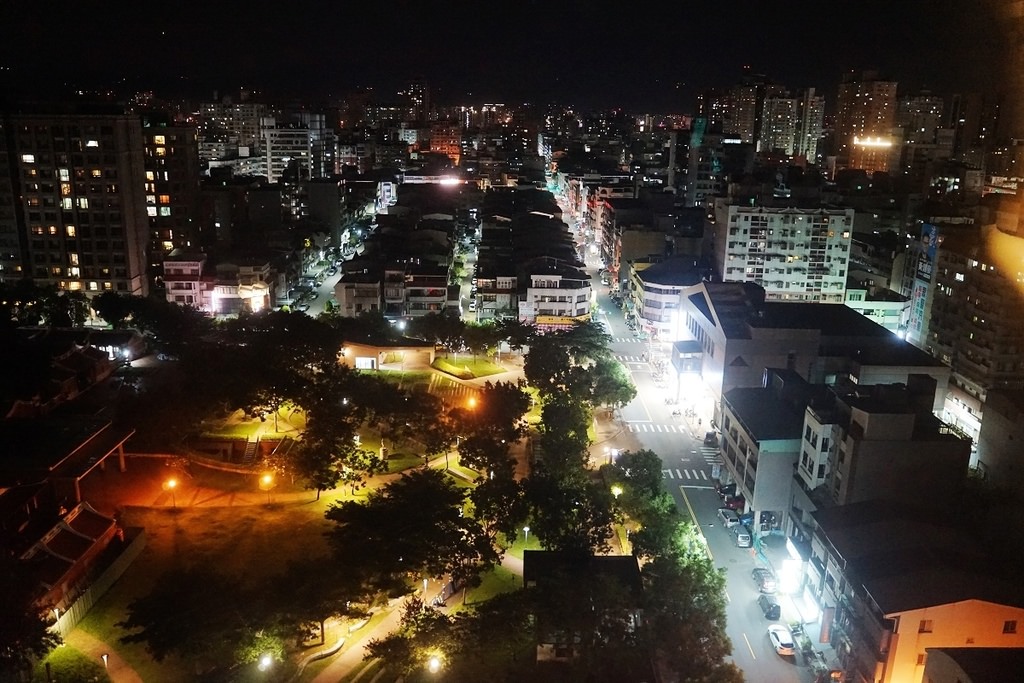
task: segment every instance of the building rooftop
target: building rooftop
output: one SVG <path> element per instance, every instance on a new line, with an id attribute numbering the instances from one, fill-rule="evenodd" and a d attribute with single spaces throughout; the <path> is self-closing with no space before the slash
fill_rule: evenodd
<path id="1" fill-rule="evenodd" d="M 663 260 L 636 272 L 637 276 L 642 282 L 646 283 L 670 286 L 687 287 L 695 285 L 702 281 L 705 269 L 698 267 L 697 262 L 692 258 L 678 257 Z"/>
<path id="2" fill-rule="evenodd" d="M 941 652 L 954 661 L 967 676 L 970 683 L 1005 683 L 1008 679 L 1008 672 L 1024 671 L 1024 648 L 976 647 L 954 648 L 926 648 L 926 653 Z"/>
<path id="3" fill-rule="evenodd" d="M 758 442 L 776 440 L 799 439 L 803 430 L 804 412 L 803 408 L 779 399 L 778 392 L 771 388 L 758 387 L 756 388 L 734 388 L 725 393 L 723 399 L 730 407 L 749 435 Z"/>
<path id="4" fill-rule="evenodd" d="M 861 584 L 884 615 L 892 615 L 915 609 L 972 600 L 1024 607 L 1024 585 L 976 552 L 972 536 L 954 525 L 956 512 L 939 508 L 930 509 L 894 501 L 875 500 L 821 509 L 812 514 L 820 530 L 845 562 L 851 579 Z"/>

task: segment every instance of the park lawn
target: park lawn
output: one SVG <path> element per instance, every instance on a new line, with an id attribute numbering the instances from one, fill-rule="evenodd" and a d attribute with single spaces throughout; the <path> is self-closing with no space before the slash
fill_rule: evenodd
<path id="1" fill-rule="evenodd" d="M 429 388 L 432 372 L 424 370 L 411 370 L 407 371 L 399 370 L 383 369 L 379 371 L 381 377 L 390 383 L 395 384 L 401 387 L 410 389 L 421 388 L 425 389 Z"/>
<path id="2" fill-rule="evenodd" d="M 214 567 L 248 585 L 283 571 L 289 559 L 328 553 L 325 532 L 331 525 L 322 515 L 330 499 L 324 496 L 317 504 L 310 495 L 309 503 L 290 503 L 281 505 L 166 509 L 126 508 L 121 521 L 124 526 L 142 526 L 146 528 L 147 545 L 136 561 L 112 588 L 93 608 L 79 626 L 115 650 L 147 681 L 185 682 L 193 678 L 192 667 L 174 657 L 156 663 L 141 644 L 122 644 L 118 639 L 126 633 L 116 624 L 127 616 L 127 607 L 134 599 L 146 595 L 163 573 L 173 568 L 201 564 Z"/>
<path id="3" fill-rule="evenodd" d="M 478 603 L 484 602 L 500 594 L 512 592 L 522 587 L 520 578 L 501 565 L 497 565 L 490 571 L 481 576 L 482 581 L 480 585 L 469 590 L 466 596 L 466 604 L 463 605 L 461 591 L 449 598 L 450 612 L 458 612 Z"/>
<path id="4" fill-rule="evenodd" d="M 86 654 L 68 645 L 63 645 L 50 652 L 34 669 L 31 680 L 32 683 L 45 683 L 50 680 L 66 683 L 109 682 L 110 678 L 102 665 Z M 52 678 L 47 679 L 46 664 L 50 665 Z"/>
<path id="5" fill-rule="evenodd" d="M 477 358 L 467 355 L 455 356 L 435 359 L 432 367 L 441 372 L 465 379 L 485 377 L 506 372 L 504 367 L 484 358 Z"/>
<path id="6" fill-rule="evenodd" d="M 387 462 L 388 473 L 397 473 L 423 465 L 423 457 L 412 453 L 397 453 L 388 455 Z"/>

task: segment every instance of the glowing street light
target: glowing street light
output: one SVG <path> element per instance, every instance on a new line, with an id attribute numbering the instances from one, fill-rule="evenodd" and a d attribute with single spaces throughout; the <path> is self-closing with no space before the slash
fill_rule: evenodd
<path id="1" fill-rule="evenodd" d="M 260 478 L 260 488 L 266 491 L 268 498 L 268 504 L 271 504 L 271 490 L 274 484 L 274 478 L 273 474 L 269 472 L 265 472 Z"/>
<path id="2" fill-rule="evenodd" d="M 475 408 L 477 404 L 477 398 L 472 396 L 468 399 L 467 404 L 470 409 L 475 409 Z"/>
<path id="3" fill-rule="evenodd" d="M 273 661 L 273 660 L 270 654 L 265 654 L 261 656 L 259 662 L 258 667 L 260 671 L 265 671 L 269 669 Z"/>
<path id="4" fill-rule="evenodd" d="M 172 498 L 172 507 L 176 509 L 176 497 L 175 493 L 178 481 L 174 478 L 171 478 L 164 483 L 164 489 L 171 492 Z"/>
<path id="5" fill-rule="evenodd" d="M 524 535 L 524 544 L 525 546 L 528 542 L 528 537 L 530 529 L 529 525 L 523 527 Z"/>
<path id="6" fill-rule="evenodd" d="M 435 673 L 439 670 L 441 666 L 441 662 L 439 657 L 435 655 L 429 658 L 427 668 L 431 673 Z"/>
<path id="7" fill-rule="evenodd" d="M 617 500 L 623 492 L 622 486 L 618 484 L 614 484 L 611 488 L 611 492 L 615 498 Z"/>

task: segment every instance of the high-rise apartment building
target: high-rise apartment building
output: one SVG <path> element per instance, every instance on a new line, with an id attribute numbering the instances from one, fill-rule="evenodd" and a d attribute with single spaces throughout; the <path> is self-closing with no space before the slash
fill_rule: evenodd
<path id="1" fill-rule="evenodd" d="M 815 88 L 808 88 L 802 94 L 799 101 L 799 120 L 794 153 L 805 158 L 812 163 L 816 162 L 818 155 L 818 145 L 823 135 L 824 127 L 825 97 L 815 93 Z"/>
<path id="2" fill-rule="evenodd" d="M 196 128 L 189 126 L 169 125 L 144 117 L 143 124 L 145 202 L 149 233 L 148 253 L 150 273 L 155 276 L 162 272 L 161 265 L 164 256 L 177 248 L 194 248 L 198 245 L 200 196 L 199 187 L 200 172 Z"/>
<path id="3" fill-rule="evenodd" d="M 9 148 L 9 144 L 13 145 L 13 140 L 8 140 L 8 133 L 12 131 L 11 125 L 4 117 L 0 116 L 0 285 L 13 284 L 24 277 L 24 240 L 19 227 L 18 215 L 21 207 L 16 200 L 18 195 L 16 191 L 15 180 L 17 173 L 15 158 Z"/>
<path id="4" fill-rule="evenodd" d="M 795 151 L 798 125 L 798 110 L 799 100 L 788 97 L 772 97 L 765 99 L 761 126 L 758 138 L 758 149 L 762 152 L 782 151 L 789 155 L 793 155 Z"/>
<path id="5" fill-rule="evenodd" d="M 27 246 L 25 273 L 39 285 L 53 285 L 63 290 L 80 291 L 90 295 L 110 291 L 143 296 L 149 291 L 146 275 L 147 217 L 144 189 L 144 142 L 139 117 L 121 114 L 11 114 L 3 124 L 6 128 L 16 215 Z"/>
<path id="6" fill-rule="evenodd" d="M 199 111 L 200 130 L 203 136 L 215 136 L 225 133 L 231 141 L 241 147 L 257 148 L 262 142 L 262 120 L 268 116 L 268 110 L 265 104 L 252 102 L 234 103 L 213 102 L 200 104 Z"/>
<path id="7" fill-rule="evenodd" d="M 733 204 L 727 197 L 716 201 L 715 262 L 724 282 L 753 282 L 763 287 L 767 301 L 798 301 L 840 304 L 844 303 L 854 213 L 853 209 L 815 209 L 781 208 Z"/>
<path id="8" fill-rule="evenodd" d="M 328 177 L 336 172 L 337 142 L 333 129 L 327 127 L 324 115 L 304 113 L 293 123 L 282 123 L 271 117 L 262 120 L 263 141 L 261 151 L 265 166 L 264 174 L 271 183 L 279 182 L 291 167 L 298 174 L 297 179 L 319 178 Z"/>
<path id="9" fill-rule="evenodd" d="M 895 122 L 897 87 L 897 82 L 881 79 L 876 72 L 866 72 L 860 75 L 847 75 L 839 86 L 837 99 L 836 132 L 837 149 L 843 165 L 847 168 L 864 170 L 869 173 L 890 171 L 893 146 L 892 133 Z"/>

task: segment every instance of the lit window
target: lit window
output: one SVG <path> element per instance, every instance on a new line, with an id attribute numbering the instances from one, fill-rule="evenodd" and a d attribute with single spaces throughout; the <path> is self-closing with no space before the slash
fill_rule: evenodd
<path id="1" fill-rule="evenodd" d="M 100 178 L 102 177 L 102 173 L 101 169 L 92 169 L 91 172 L 91 176 L 94 178 Z"/>
<path id="2" fill-rule="evenodd" d="M 146 201 L 147 205 L 155 205 L 156 203 L 156 196 L 154 195 L 147 195 L 146 197 Z"/>
<path id="3" fill-rule="evenodd" d="M 77 204 L 79 209 L 88 209 L 89 205 L 88 198 L 78 197 Z"/>
<path id="4" fill-rule="evenodd" d="M 74 266 L 79 266 L 79 255 L 73 251 L 68 254 L 70 264 Z"/>
<path id="5" fill-rule="evenodd" d="M 83 284 L 79 281 L 75 281 L 67 283 L 67 289 L 72 291 L 76 291 L 81 290 Z"/>
<path id="6" fill-rule="evenodd" d="M 27 163 L 35 163 L 35 156 L 32 154 L 23 154 L 21 158 L 22 162 Z"/>
<path id="7" fill-rule="evenodd" d="M 58 176 L 60 181 L 65 181 L 65 182 L 70 180 L 70 174 L 69 170 L 65 168 L 60 168 L 62 169 L 58 169 Z"/>
<path id="8" fill-rule="evenodd" d="M 62 199 L 62 209 L 68 211 L 73 210 L 73 201 L 71 197 L 66 197 Z"/>
<path id="9" fill-rule="evenodd" d="M 147 216 L 152 217 L 158 216 L 157 215 L 157 208 L 154 206 L 148 206 L 147 209 Z"/>
<path id="10" fill-rule="evenodd" d="M 170 196 L 166 194 L 161 194 L 159 197 L 159 203 L 162 204 L 169 204 L 170 202 Z"/>
<path id="11" fill-rule="evenodd" d="M 162 216 L 170 216 L 171 214 L 171 209 L 170 207 L 162 206 L 159 210 L 159 215 Z"/>
<path id="12" fill-rule="evenodd" d="M 72 185 L 68 182 L 62 182 L 60 185 L 61 191 L 61 195 L 65 197 L 72 195 Z"/>
<path id="13" fill-rule="evenodd" d="M 99 287 L 97 282 L 93 281 L 88 282 L 88 287 L 89 291 L 98 291 Z"/>
<path id="14" fill-rule="evenodd" d="M 164 145 L 165 143 L 165 136 L 163 135 L 155 135 L 153 138 L 153 143 L 156 145 Z"/>
<path id="15" fill-rule="evenodd" d="M 58 275 L 58 277 L 61 273 L 61 268 L 59 267 L 52 267 L 51 271 L 53 275 Z"/>
<path id="16" fill-rule="evenodd" d="M 165 147 L 160 146 L 162 147 L 156 147 L 155 150 L 156 156 L 160 157 L 164 157 L 166 153 L 166 151 Z"/>
<path id="17" fill-rule="evenodd" d="M 74 267 L 69 268 L 69 277 L 73 277 L 77 278 L 80 277 L 80 271 L 79 267 L 76 266 Z"/>
<path id="18" fill-rule="evenodd" d="M 104 290 L 108 291 L 112 290 L 112 283 L 110 282 L 104 282 L 103 287 Z"/>
<path id="19" fill-rule="evenodd" d="M 152 171 L 147 171 L 145 175 L 146 176 L 146 180 L 150 181 L 154 181 L 155 179 L 155 173 Z"/>
<path id="20" fill-rule="evenodd" d="M 66 235 L 69 237 L 76 237 L 76 227 L 73 225 L 66 225 Z"/>
<path id="21" fill-rule="evenodd" d="M 52 236 L 58 235 L 57 234 L 57 226 L 51 224 L 48 228 L 48 233 Z"/>
<path id="22" fill-rule="evenodd" d="M 42 226 L 33 226 L 32 229 L 32 233 L 38 235 L 42 235 L 44 234 L 44 230 Z"/>
<path id="23" fill-rule="evenodd" d="M 88 140 L 86 143 L 86 147 L 91 148 L 98 148 L 100 143 L 96 140 Z"/>

